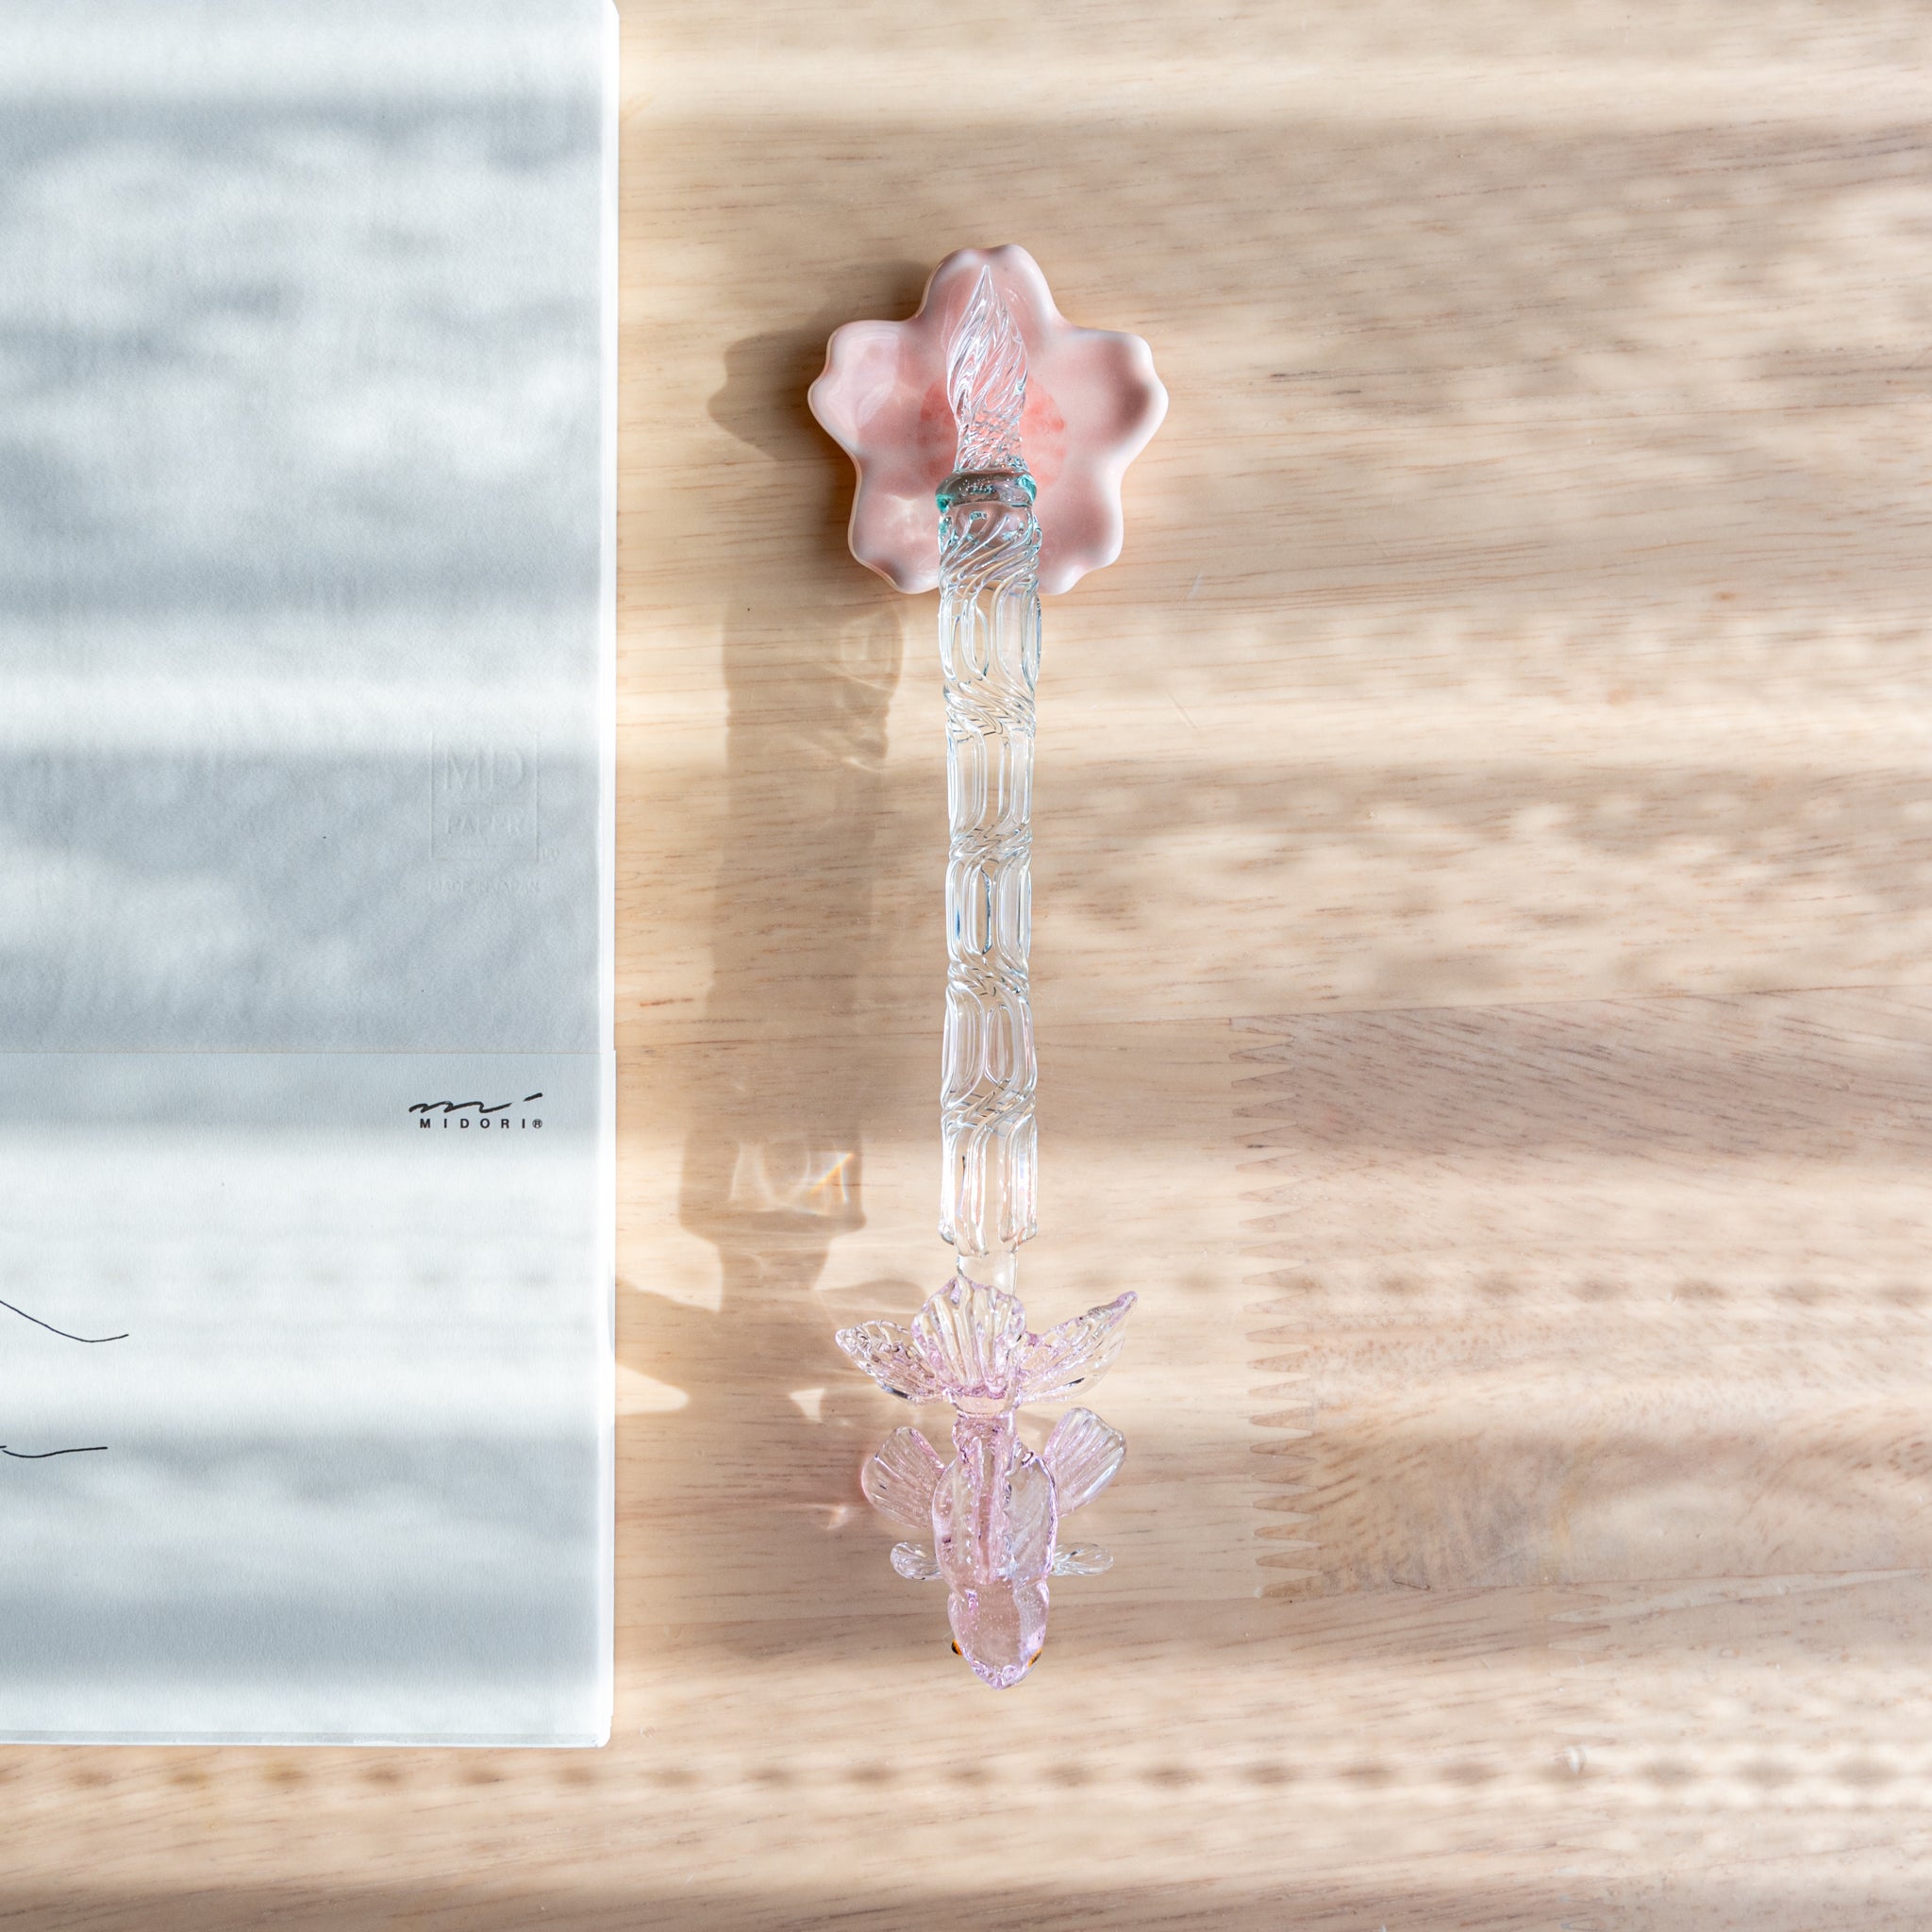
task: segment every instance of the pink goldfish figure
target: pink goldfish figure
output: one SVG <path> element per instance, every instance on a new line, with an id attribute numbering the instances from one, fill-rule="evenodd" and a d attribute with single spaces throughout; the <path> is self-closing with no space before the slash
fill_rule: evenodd
<path id="1" fill-rule="evenodd" d="M 839 1345 L 887 1391 L 912 1402 L 947 1401 L 956 1410 L 950 1463 L 916 1427 L 897 1428 L 864 1466 L 861 1487 L 882 1515 L 931 1540 L 899 1542 L 891 1553 L 894 1570 L 910 1580 L 943 1580 L 955 1646 L 983 1682 L 1002 1690 L 1024 1678 L 1045 1642 L 1050 1577 L 1099 1573 L 1112 1563 L 1105 1549 L 1061 1545 L 1060 1523 L 1105 1490 L 1124 1460 L 1124 1438 L 1090 1409 L 1078 1406 L 1063 1415 L 1038 1455 L 1020 1440 L 1016 1416 L 1024 1405 L 1062 1401 L 1096 1381 L 1118 1354 L 1135 1296 L 1131 1291 L 1039 1335 L 1027 1331 L 1024 1308 L 1015 1296 L 959 1276 L 929 1299 L 909 1326 L 879 1321 L 839 1331 Z"/>

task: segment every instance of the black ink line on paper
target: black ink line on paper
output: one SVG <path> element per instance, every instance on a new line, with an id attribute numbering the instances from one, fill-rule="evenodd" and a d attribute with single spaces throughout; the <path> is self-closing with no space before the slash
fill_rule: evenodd
<path id="1" fill-rule="evenodd" d="M 89 1345 L 96 1345 L 128 1338 L 128 1332 L 98 1337 L 80 1336 L 60 1329 L 9 1302 L 0 1299 L 0 1307 L 60 1337 Z"/>

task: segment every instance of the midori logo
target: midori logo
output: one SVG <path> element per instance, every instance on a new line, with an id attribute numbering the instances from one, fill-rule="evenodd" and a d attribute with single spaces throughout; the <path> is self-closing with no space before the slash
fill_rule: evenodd
<path id="1" fill-rule="evenodd" d="M 514 1126 L 520 1130 L 541 1130 L 543 1119 L 521 1111 L 544 1096 L 540 1090 L 518 1100 L 490 1105 L 480 1100 L 438 1100 L 412 1104 L 408 1110 L 422 1129 L 494 1130 L 501 1131 Z"/>

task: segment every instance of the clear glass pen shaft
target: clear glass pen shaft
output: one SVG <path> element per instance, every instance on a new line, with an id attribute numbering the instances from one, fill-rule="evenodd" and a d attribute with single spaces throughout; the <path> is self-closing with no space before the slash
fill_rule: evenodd
<path id="1" fill-rule="evenodd" d="M 1017 325 L 988 272 L 984 273 L 948 343 L 947 391 L 958 430 L 954 472 L 938 491 L 941 558 L 940 647 L 945 687 L 950 828 L 946 903 L 949 957 L 941 1095 L 943 1151 L 941 1234 L 956 1247 L 961 1270 L 991 1285 L 1011 1286 L 1016 1248 L 1036 1232 L 1035 1045 L 1028 986 L 1031 829 L 1035 694 L 1041 650 L 1040 532 L 1020 432 L 1026 385 L 1026 356 Z"/>

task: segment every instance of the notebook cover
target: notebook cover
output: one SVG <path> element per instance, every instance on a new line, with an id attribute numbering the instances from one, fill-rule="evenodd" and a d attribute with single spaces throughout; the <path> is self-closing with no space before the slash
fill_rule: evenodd
<path id="1" fill-rule="evenodd" d="M 18 1 L 0 23 L 0 1731 L 8 1739 L 600 1743 L 610 1723 L 612 1484 L 612 895 L 616 15 L 606 0 Z"/>

